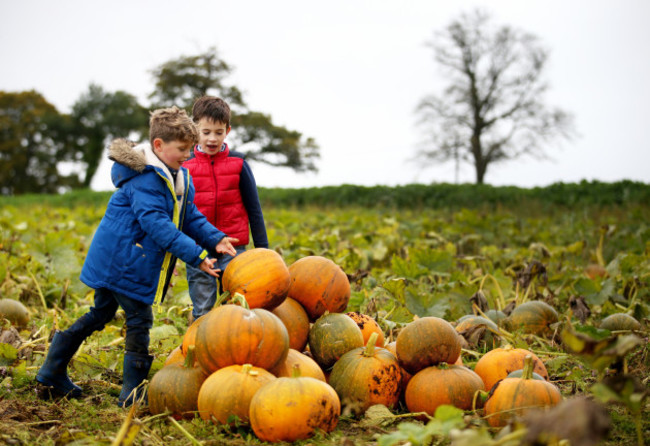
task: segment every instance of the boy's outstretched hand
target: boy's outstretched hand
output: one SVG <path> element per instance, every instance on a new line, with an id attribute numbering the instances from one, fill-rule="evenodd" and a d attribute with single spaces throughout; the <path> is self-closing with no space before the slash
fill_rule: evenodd
<path id="1" fill-rule="evenodd" d="M 237 253 L 232 243 L 237 243 L 240 239 L 229 237 L 225 237 L 220 240 L 221 241 L 217 244 L 215 249 L 217 253 L 223 253 L 228 254 L 234 257 Z"/>
<path id="2" fill-rule="evenodd" d="M 216 259 L 211 259 L 207 257 L 206 257 L 199 266 L 199 269 L 205 272 L 214 277 L 219 277 L 220 269 L 213 269 Z"/>

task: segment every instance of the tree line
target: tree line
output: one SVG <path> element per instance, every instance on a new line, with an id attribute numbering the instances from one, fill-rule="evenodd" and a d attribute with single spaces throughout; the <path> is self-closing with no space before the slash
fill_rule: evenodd
<path id="1" fill-rule="evenodd" d="M 218 56 L 217 49 L 213 47 L 202 53 L 170 60 L 152 69 L 153 91 L 149 96 L 150 104 L 146 106 L 140 103 L 134 95 L 124 91 L 109 92 L 97 84 L 90 84 L 73 105 L 70 113 L 62 113 L 38 91 L 6 92 L 0 90 L 0 194 L 7 195 L 30 193 L 54 193 L 69 189 L 88 188 L 99 166 L 107 144 L 112 139 L 127 136 L 136 141 L 146 140 L 148 136 L 148 118 L 150 110 L 176 105 L 190 111 L 195 99 L 206 94 L 220 96 L 229 102 L 233 111 L 231 140 L 232 144 L 245 152 L 249 160 L 290 168 L 296 171 L 315 171 L 320 149 L 313 138 L 304 136 L 301 132 L 274 124 L 271 115 L 249 109 L 240 90 L 225 81 L 232 68 Z"/>
<path id="2" fill-rule="evenodd" d="M 320 149 L 315 140 L 298 131 L 275 125 L 269 114 L 249 109 L 240 90 L 227 82 L 231 69 L 213 47 L 202 53 L 170 60 L 150 70 L 154 81 L 149 105 L 145 107 L 132 95 L 123 91 L 110 92 L 92 83 L 73 105 L 71 113 L 63 115 L 37 91 L 0 92 L 0 194 L 52 193 L 68 189 L 89 187 L 109 139 L 131 135 L 134 140 L 146 139 L 148 110 L 176 105 L 190 110 L 195 99 L 206 94 L 220 96 L 230 103 L 233 113 L 230 142 L 250 160 L 300 171 L 317 171 L 316 161 L 320 156 Z M 444 29 L 436 32 L 430 43 L 435 61 L 442 70 L 446 87 L 440 92 L 426 95 L 415 108 L 423 137 L 415 153 L 420 166 L 441 162 L 454 162 L 457 173 L 460 162 L 474 166 L 477 184 L 484 184 L 489 165 L 514 160 L 523 156 L 546 157 L 546 146 L 574 137 L 573 115 L 563 110 L 546 105 L 544 96 L 549 87 L 543 76 L 548 60 L 548 52 L 535 36 L 509 26 L 493 26 L 491 14 L 479 9 L 458 16 Z M 81 166 L 81 171 L 71 170 L 70 166 Z"/>

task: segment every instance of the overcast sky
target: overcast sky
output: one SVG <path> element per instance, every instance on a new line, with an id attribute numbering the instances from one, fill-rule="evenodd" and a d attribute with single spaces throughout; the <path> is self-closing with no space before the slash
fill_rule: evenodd
<path id="1" fill-rule="evenodd" d="M 145 104 L 153 87 L 150 69 L 181 55 L 195 55 L 215 45 L 223 60 L 236 69 L 228 81 L 243 90 L 250 109 L 270 114 L 275 122 L 314 138 L 322 150 L 318 174 L 296 174 L 289 170 L 251 164 L 260 187 L 296 187 L 350 184 L 360 185 L 455 182 L 453 163 L 427 167 L 408 161 L 415 155 L 421 135 L 414 109 L 425 95 L 440 92 L 445 82 L 426 44 L 456 16 L 480 6 L 493 15 L 494 20 L 535 34 L 551 52 L 546 77 L 551 87 L 546 102 L 575 114 L 578 139 L 547 150 L 554 162 L 525 158 L 488 168 L 486 182 L 493 185 L 542 186 L 558 182 L 635 180 L 650 183 L 649 115 L 646 107 L 650 104 L 650 1 L 556 0 L 425 0 L 409 1 L 367 0 L 290 1 L 286 0 L 198 0 L 174 1 L 0 0 L 0 90 L 14 92 L 35 89 L 62 112 L 67 112 L 92 81 L 108 91 L 126 90 Z M 93 183 L 94 189 L 110 189 L 109 162 L 104 162 Z M 465 165 L 461 168 L 459 182 L 475 182 L 474 167 Z"/>

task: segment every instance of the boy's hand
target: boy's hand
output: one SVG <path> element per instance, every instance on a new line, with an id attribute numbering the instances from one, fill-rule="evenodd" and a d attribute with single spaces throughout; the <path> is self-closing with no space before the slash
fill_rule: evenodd
<path id="1" fill-rule="evenodd" d="M 210 259 L 206 257 L 199 266 L 200 270 L 204 271 L 205 272 L 214 277 L 219 277 L 220 269 L 213 269 L 216 259 Z"/>
<path id="2" fill-rule="evenodd" d="M 239 239 L 230 237 L 224 237 L 216 246 L 216 253 L 223 253 L 228 254 L 234 257 L 237 254 L 233 244 L 239 242 Z"/>

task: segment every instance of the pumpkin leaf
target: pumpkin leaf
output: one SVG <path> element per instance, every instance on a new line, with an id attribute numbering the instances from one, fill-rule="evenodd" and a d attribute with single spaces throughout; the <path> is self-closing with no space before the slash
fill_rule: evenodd
<path id="1" fill-rule="evenodd" d="M 407 308 L 411 313 L 420 317 L 433 316 L 443 318 L 449 307 L 449 303 L 443 299 L 442 295 L 429 292 L 424 292 L 410 285 L 406 290 L 406 295 L 405 304 Z"/>
<path id="2" fill-rule="evenodd" d="M 0 366 L 8 366 L 14 363 L 18 356 L 18 352 L 16 348 L 10 344 L 6 343 L 0 343 Z"/>

